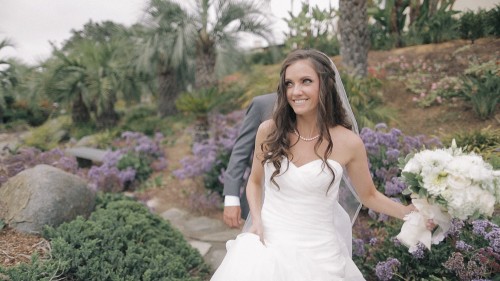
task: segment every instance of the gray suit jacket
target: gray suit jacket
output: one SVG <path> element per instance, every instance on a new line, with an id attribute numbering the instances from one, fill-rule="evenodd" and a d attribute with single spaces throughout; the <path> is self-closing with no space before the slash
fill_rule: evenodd
<path id="1" fill-rule="evenodd" d="M 252 101 L 248 108 L 241 128 L 231 154 L 224 178 L 224 186 L 223 195 L 230 195 L 240 197 L 240 193 L 241 187 L 245 185 L 243 177 L 245 170 L 250 166 L 255 144 L 256 133 L 260 124 L 264 121 L 272 117 L 272 112 L 276 102 L 276 92 L 255 97 Z M 242 210 L 242 217 L 246 218 L 248 214 L 248 205 L 245 192 L 241 195 L 240 202 Z"/>

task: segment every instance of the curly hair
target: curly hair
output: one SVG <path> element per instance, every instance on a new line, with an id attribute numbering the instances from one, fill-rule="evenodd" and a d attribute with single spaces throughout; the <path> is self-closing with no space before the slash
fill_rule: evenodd
<path id="1" fill-rule="evenodd" d="M 335 179 L 335 175 L 327 160 L 332 153 L 333 143 L 329 129 L 338 125 L 351 129 L 351 124 L 347 121 L 346 114 L 339 96 L 337 90 L 334 70 L 330 58 L 325 54 L 313 49 L 300 49 L 291 52 L 284 60 L 280 71 L 280 79 L 277 90 L 277 103 L 272 118 L 277 128 L 268 135 L 266 140 L 261 145 L 261 150 L 265 152 L 263 156 L 262 165 L 268 161 L 273 163 L 276 169 L 271 176 L 271 181 L 278 186 L 274 177 L 280 174 L 282 157 L 286 157 L 292 160 L 293 156 L 290 149 L 293 145 L 287 135 L 293 133 L 296 128 L 296 114 L 288 102 L 285 81 L 285 74 L 288 67 L 298 61 L 307 60 L 312 63 L 314 69 L 318 75 L 320 84 L 319 91 L 319 102 L 317 114 L 317 121 L 319 132 L 319 137 L 316 142 L 314 148 L 316 155 L 323 160 L 323 167 L 326 165 L 331 172 L 333 176 L 330 186 L 332 185 Z M 319 155 L 318 149 L 324 139 L 328 141 L 328 146 L 323 156 Z"/>

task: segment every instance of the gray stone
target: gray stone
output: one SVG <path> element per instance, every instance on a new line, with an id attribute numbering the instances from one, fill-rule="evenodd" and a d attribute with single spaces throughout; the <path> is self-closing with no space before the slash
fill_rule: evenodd
<path id="1" fill-rule="evenodd" d="M 187 211 L 176 208 L 172 208 L 160 214 L 161 217 L 172 222 L 186 220 L 189 215 Z"/>
<path id="2" fill-rule="evenodd" d="M 99 143 L 94 135 L 83 136 L 80 140 L 78 140 L 74 146 L 77 147 L 90 147 L 94 146 Z"/>
<path id="3" fill-rule="evenodd" d="M 189 243 L 191 246 L 198 250 L 201 255 L 201 256 L 205 256 L 208 252 L 212 246 L 210 243 L 208 243 L 200 241 L 194 240 L 189 241 Z"/>
<path id="4" fill-rule="evenodd" d="M 109 151 L 94 148 L 88 147 L 72 147 L 74 148 L 69 148 L 65 150 L 66 153 L 77 158 L 79 158 L 89 160 L 95 163 L 102 163 L 105 156 Z"/>
<path id="5" fill-rule="evenodd" d="M 188 220 L 183 224 L 183 228 L 187 236 L 193 238 L 199 239 L 208 233 L 219 232 L 227 228 L 225 226 L 221 221 L 203 216 L 199 217 L 192 218 Z"/>
<path id="6" fill-rule="evenodd" d="M 62 223 L 71 221 L 80 215 L 86 217 L 91 213 L 95 205 L 95 194 L 87 187 L 87 183 L 79 177 L 48 165 L 39 165 L 33 168 L 25 170 L 10 179 L 0 187 L 0 217 L 10 226 L 21 232 L 34 233 L 39 233 L 45 225 L 53 226 L 57 226 Z"/>
<path id="7" fill-rule="evenodd" d="M 226 250 L 221 250 L 216 250 L 211 252 L 206 258 L 206 262 L 210 265 L 213 270 L 217 269 L 220 265 L 226 254 Z"/>
<path id="8" fill-rule="evenodd" d="M 214 233 L 209 233 L 200 237 L 200 240 L 204 241 L 213 242 L 225 242 L 232 239 L 235 239 L 237 235 L 241 233 L 241 230 L 237 229 L 231 229 L 223 231 Z"/>

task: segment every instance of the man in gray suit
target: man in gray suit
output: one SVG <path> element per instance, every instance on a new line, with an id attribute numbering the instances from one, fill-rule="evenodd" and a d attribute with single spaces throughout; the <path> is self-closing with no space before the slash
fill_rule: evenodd
<path id="1" fill-rule="evenodd" d="M 246 169 L 250 166 L 255 144 L 256 133 L 260 124 L 264 121 L 272 117 L 272 111 L 276 102 L 276 92 L 255 97 L 252 101 L 248 108 L 241 128 L 239 134 L 232 151 L 224 177 L 224 188 L 223 192 L 224 198 L 224 221 L 229 227 L 238 228 L 242 222 L 241 218 L 247 219 L 249 211 L 248 203 L 246 199 L 246 191 L 240 192 L 242 186 L 246 188 L 246 183 L 243 178 Z"/>

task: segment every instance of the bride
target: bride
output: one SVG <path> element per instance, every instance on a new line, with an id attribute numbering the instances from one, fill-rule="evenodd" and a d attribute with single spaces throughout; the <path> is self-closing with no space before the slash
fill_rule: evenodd
<path id="1" fill-rule="evenodd" d="M 372 210 L 402 219 L 415 208 L 411 205 L 404 206 L 391 200 L 376 190 L 370 175 L 365 147 L 357 132 L 357 126 L 346 97 L 338 71 L 332 61 L 324 54 L 315 50 L 296 50 L 289 54 L 282 65 L 277 93 L 277 104 L 272 118 L 262 123 L 257 132 L 252 167 L 246 190 L 250 208 L 251 226 L 247 231 L 227 243 L 227 253 L 222 263 L 212 277 L 211 281 L 294 281 L 365 280 L 351 258 L 351 224 L 348 215 L 339 204 L 339 188 L 342 177 L 348 175 L 357 195 L 363 204 Z"/>

